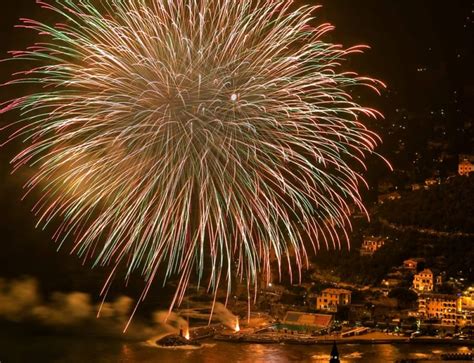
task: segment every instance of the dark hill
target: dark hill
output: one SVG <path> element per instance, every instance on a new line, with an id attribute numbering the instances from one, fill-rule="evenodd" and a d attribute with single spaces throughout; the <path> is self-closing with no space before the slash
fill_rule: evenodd
<path id="1" fill-rule="evenodd" d="M 428 190 L 421 190 L 403 194 L 401 200 L 391 201 L 386 203 L 380 207 L 379 212 L 380 217 L 396 224 L 413 226 L 447 232 L 455 232 L 474 233 L 474 176 L 470 177 L 456 177 L 443 184 L 434 186 Z"/>

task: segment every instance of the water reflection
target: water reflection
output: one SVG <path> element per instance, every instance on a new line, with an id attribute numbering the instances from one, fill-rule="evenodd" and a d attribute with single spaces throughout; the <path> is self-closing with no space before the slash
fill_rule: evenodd
<path id="1" fill-rule="evenodd" d="M 81 363 L 85 362 L 96 363 L 159 363 L 189 362 L 194 363 L 287 363 L 297 362 L 308 363 L 328 362 L 331 345 L 310 346 L 238 344 L 220 343 L 209 341 L 200 349 L 186 350 L 164 349 L 144 343 L 134 342 L 123 342 L 90 338 L 58 337 L 0 337 L 0 362 L 42 362 Z M 471 351 L 469 347 L 456 347 L 421 345 L 340 345 L 339 350 L 343 363 L 365 362 L 378 363 L 392 362 L 402 359 L 421 359 L 425 362 L 439 361 L 440 355 L 444 353 L 467 353 Z"/>

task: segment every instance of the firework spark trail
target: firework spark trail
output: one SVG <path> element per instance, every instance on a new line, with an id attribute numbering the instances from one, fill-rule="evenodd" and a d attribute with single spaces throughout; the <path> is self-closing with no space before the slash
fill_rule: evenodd
<path id="1" fill-rule="evenodd" d="M 19 73 L 8 84 L 31 84 L 40 86 L 40 91 L 0 105 L 0 114 L 15 109 L 22 111 L 11 139 L 19 138 L 30 144 L 12 160 L 15 170 L 28 164 L 38 171 L 26 185 L 28 192 L 37 187 L 43 194 L 34 208 L 39 225 L 47 226 L 53 219 L 61 222 L 53 238 L 62 245 L 67 239 L 73 240 L 73 251 L 85 259 L 93 258 L 96 265 L 113 265 L 113 270 L 104 288 L 105 292 L 119 266 L 125 265 L 127 277 L 138 269 L 147 281 L 143 299 L 157 273 L 164 283 L 174 274 L 180 277 L 173 305 L 181 302 L 194 268 L 202 281 L 207 262 L 212 267 L 207 287 L 214 293 L 223 279 L 230 293 L 232 271 L 255 287 L 259 271 L 270 276 L 270 259 L 274 257 L 280 266 L 294 254 L 299 271 L 307 261 L 306 238 L 317 251 L 320 245 L 341 247 L 340 231 L 350 230 L 349 203 L 365 211 L 359 192 L 362 179 L 355 164 L 364 165 L 365 156 L 372 153 L 380 138 L 365 127 L 359 118 L 380 116 L 378 112 L 354 102 L 349 92 L 355 85 L 378 89 L 384 85 L 378 81 L 339 70 L 347 55 L 363 51 L 363 45 L 347 49 L 321 40 L 333 27 L 327 24 L 311 27 L 316 6 L 304 6 L 291 11 L 291 0 L 190 0 L 177 2 L 162 0 L 104 0 L 99 7 L 90 2 L 58 0 L 54 5 L 38 0 L 42 7 L 56 13 L 64 21 L 53 26 L 24 18 L 22 27 L 39 32 L 45 40 L 23 51 L 11 52 L 12 59 L 34 63 L 33 69 Z"/>

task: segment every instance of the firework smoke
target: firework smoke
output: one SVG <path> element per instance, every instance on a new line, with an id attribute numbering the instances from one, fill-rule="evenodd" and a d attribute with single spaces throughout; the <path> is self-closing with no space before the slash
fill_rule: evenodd
<path id="1" fill-rule="evenodd" d="M 40 287 L 37 279 L 26 277 L 21 279 L 13 280 L 0 279 L 0 321 L 4 320 L 27 324 L 30 328 L 36 326 L 53 331 L 67 331 L 71 333 L 82 334 L 86 326 L 88 331 L 93 331 L 96 336 L 104 336 L 122 339 L 139 340 L 145 340 L 155 336 L 160 336 L 176 331 L 172 327 L 157 321 L 148 321 L 143 319 L 136 321 L 133 327 L 129 329 L 126 336 L 120 333 L 129 319 L 133 306 L 133 300 L 126 296 L 119 296 L 114 301 L 97 304 L 93 303 L 93 298 L 87 293 L 78 291 L 68 292 L 55 292 L 48 296 L 43 296 L 40 291 Z M 100 310 L 100 319 L 96 318 Z M 155 311 L 154 315 L 160 313 Z"/>

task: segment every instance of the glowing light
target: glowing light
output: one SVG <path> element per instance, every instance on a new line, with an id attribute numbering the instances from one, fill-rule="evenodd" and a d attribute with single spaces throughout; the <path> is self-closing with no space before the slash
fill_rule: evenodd
<path id="1" fill-rule="evenodd" d="M 185 327 L 184 331 L 184 335 L 185 339 L 190 340 L 190 333 L 188 325 L 187 327 Z"/>
<path id="2" fill-rule="evenodd" d="M 214 295 L 224 279 L 229 293 L 233 274 L 246 279 L 256 290 L 260 272 L 270 277 L 270 258 L 276 258 L 280 269 L 292 255 L 299 271 L 308 262 L 308 250 L 349 243 L 346 230 L 350 229 L 351 204 L 365 213 L 358 187 L 365 183 L 360 174 L 366 156 L 372 153 L 380 139 L 362 123 L 365 117 L 378 117 L 380 113 L 357 103 L 351 94 L 357 85 L 377 90 L 383 83 L 339 68 L 349 55 L 363 51 L 364 45 L 345 49 L 322 39 L 332 26 L 325 24 L 315 28 L 311 25 L 316 5 L 293 9 L 291 0 L 230 0 L 184 1 L 102 0 L 95 8 L 91 1 L 36 1 L 65 20 L 53 26 L 24 18 L 22 26 L 38 32 L 45 39 L 33 47 L 10 53 L 22 63 L 31 62 L 32 67 L 7 84 L 30 84 L 27 96 L 0 104 L 0 113 L 21 109 L 22 119 L 8 126 L 14 129 L 10 139 L 22 138 L 26 146 L 13 160 L 14 170 L 26 165 L 34 167 L 37 173 L 25 184 L 28 193 L 35 188 L 43 193 L 32 211 L 38 216 L 38 225 L 48 226 L 54 219 L 60 221 L 53 237 L 61 245 L 71 240 L 73 252 L 85 259 L 92 258 L 95 265 L 111 265 L 111 272 L 104 286 L 104 294 L 119 271 L 126 271 L 126 278 L 138 270 L 147 281 L 140 302 L 156 278 L 163 282 L 176 275 L 179 281 L 171 307 L 181 303 L 194 270 L 200 282 L 204 279 Z M 204 276 L 205 265 L 210 263 L 210 276 Z M 241 94 L 246 95 L 235 108 Z"/>
<path id="3" fill-rule="evenodd" d="M 234 331 L 237 332 L 241 331 L 240 330 L 239 318 L 237 316 L 236 321 Z"/>

